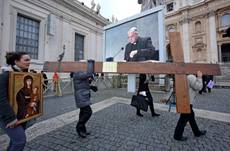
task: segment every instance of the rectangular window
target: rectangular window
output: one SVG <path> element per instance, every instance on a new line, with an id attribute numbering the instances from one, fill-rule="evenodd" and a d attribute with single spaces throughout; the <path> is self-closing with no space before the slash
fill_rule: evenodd
<path id="1" fill-rule="evenodd" d="M 167 12 L 173 11 L 174 7 L 173 1 L 172 3 L 167 4 Z"/>
<path id="2" fill-rule="evenodd" d="M 38 59 L 38 52 L 39 34 L 39 28 L 40 22 L 36 20 L 25 16 L 21 14 L 18 14 L 17 17 L 16 35 L 16 51 L 24 51 L 29 53 L 32 59 Z"/>
<path id="3" fill-rule="evenodd" d="M 84 59 L 84 36 L 76 33 L 75 36 L 75 61 L 78 61 Z"/>

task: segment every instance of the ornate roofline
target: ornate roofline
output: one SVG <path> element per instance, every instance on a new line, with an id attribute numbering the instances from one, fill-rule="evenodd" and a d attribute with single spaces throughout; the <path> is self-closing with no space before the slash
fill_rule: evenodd
<path id="1" fill-rule="evenodd" d="M 62 4 L 63 2 L 67 4 L 68 7 L 74 11 L 78 12 L 84 15 L 86 15 L 91 18 L 96 20 L 97 21 L 98 21 L 105 24 L 109 24 L 110 22 L 105 18 L 101 15 L 100 14 L 96 14 L 96 12 L 92 10 L 83 3 L 78 1 L 79 0 L 56 0 L 54 1 Z"/>
<path id="2" fill-rule="evenodd" d="M 42 5 L 38 5 L 42 3 L 45 4 L 47 4 L 47 8 L 51 7 L 55 8 L 55 6 L 49 5 L 51 4 L 47 2 L 53 1 L 51 2 L 56 3 L 62 5 L 64 7 L 65 7 L 78 14 L 80 14 L 85 17 L 102 25 L 103 26 L 107 25 L 111 22 L 110 21 L 99 14 L 96 14 L 95 11 L 92 10 L 86 6 L 82 3 L 76 0 L 48 0 L 50 1 L 44 0 L 35 0 L 37 1 L 31 0 L 24 0 L 33 4 L 41 6 Z"/>
<path id="3" fill-rule="evenodd" d="M 174 16 L 179 15 L 181 16 L 179 20 L 180 25 L 181 24 L 185 23 L 189 23 L 189 22 L 197 19 L 198 18 L 202 18 L 206 17 L 209 18 L 209 17 L 217 15 L 219 9 L 221 8 L 217 7 L 208 6 L 210 5 L 208 4 L 207 3 L 212 3 L 213 1 L 214 0 L 210 0 L 208 1 L 204 1 L 197 4 L 195 5 L 197 6 L 187 6 L 171 14 L 166 15 L 166 19 L 171 17 Z M 201 6 L 205 6 L 206 9 L 203 9 L 202 11 L 195 13 L 197 14 L 191 13 L 190 12 L 190 11 L 198 7 L 203 7 Z M 228 7 L 230 6 L 225 6 Z M 206 3 L 204 2 L 208 2 Z"/>

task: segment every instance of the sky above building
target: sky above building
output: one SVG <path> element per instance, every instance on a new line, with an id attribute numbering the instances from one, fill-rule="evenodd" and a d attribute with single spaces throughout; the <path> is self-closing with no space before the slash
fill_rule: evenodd
<path id="1" fill-rule="evenodd" d="M 99 3 L 101 7 L 100 14 L 106 18 L 110 19 L 111 20 L 113 14 L 118 20 L 120 20 L 126 18 L 139 13 L 140 11 L 141 5 L 137 3 L 137 0 L 95 0 L 93 1 L 97 4 Z M 91 6 L 91 1 L 93 0 L 79 0 L 77 1 L 84 2 L 84 4 L 90 8 Z"/>

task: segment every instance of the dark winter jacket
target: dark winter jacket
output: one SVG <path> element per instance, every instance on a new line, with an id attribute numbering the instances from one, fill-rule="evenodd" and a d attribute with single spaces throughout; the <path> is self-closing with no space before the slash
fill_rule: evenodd
<path id="1" fill-rule="evenodd" d="M 139 37 L 138 38 L 136 42 L 136 44 L 129 43 L 126 45 L 125 52 L 124 60 L 129 61 L 139 61 L 154 60 L 156 54 L 155 48 L 152 44 L 151 38 L 149 37 L 145 38 Z M 133 58 L 130 58 L 130 52 L 134 50 L 136 50 L 138 51 L 136 55 L 133 56 Z"/>
<path id="2" fill-rule="evenodd" d="M 78 108 L 82 108 L 87 106 L 90 105 L 91 105 L 90 96 L 90 85 L 89 78 L 92 77 L 92 73 L 88 73 L 81 71 L 77 72 L 75 72 L 74 71 L 73 76 L 74 92 L 76 105 Z"/>
<path id="3" fill-rule="evenodd" d="M 8 90 L 9 76 L 9 72 L 4 72 L 0 74 L 0 87 L 1 85 L 0 92 L 0 120 L 4 122 L 6 125 L 11 122 L 15 120 L 16 120 L 16 116 L 10 104 L 9 105 Z"/>

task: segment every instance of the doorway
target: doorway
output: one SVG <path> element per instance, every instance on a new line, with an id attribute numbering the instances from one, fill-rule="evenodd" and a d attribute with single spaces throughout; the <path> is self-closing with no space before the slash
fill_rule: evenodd
<path id="1" fill-rule="evenodd" d="M 224 62 L 230 62 L 230 43 L 226 44 L 222 44 L 221 47 L 221 58 L 222 62 L 226 63 Z"/>

